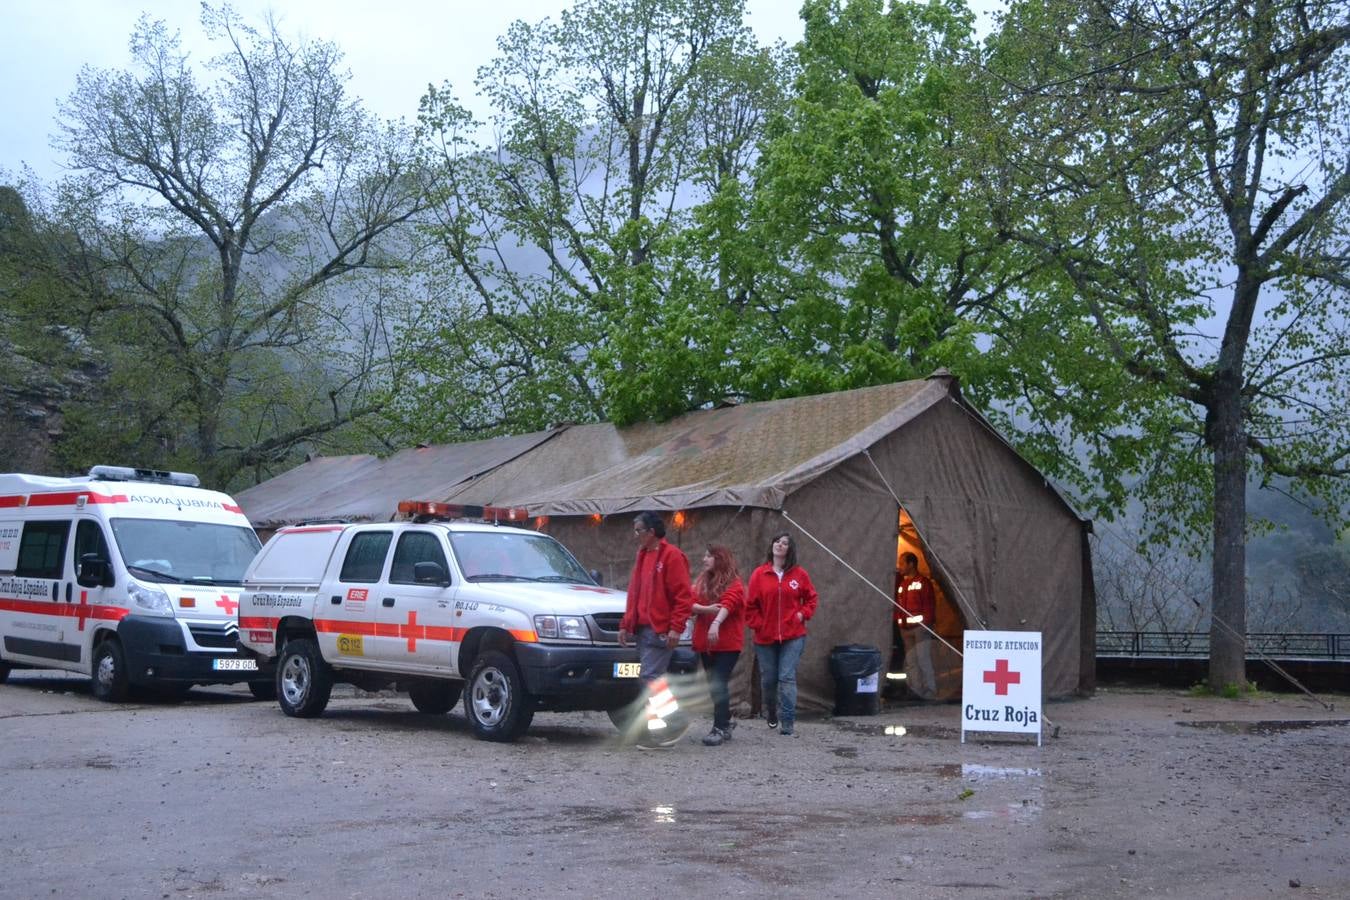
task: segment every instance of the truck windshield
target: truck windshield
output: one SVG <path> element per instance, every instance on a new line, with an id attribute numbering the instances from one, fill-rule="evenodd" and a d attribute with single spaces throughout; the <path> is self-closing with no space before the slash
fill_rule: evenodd
<path id="1" fill-rule="evenodd" d="M 548 536 L 503 532 L 451 532 L 450 539 L 461 570 L 468 581 L 529 581 L 590 584 L 594 582 L 572 555 L 558 542 Z"/>
<path id="2" fill-rule="evenodd" d="M 115 518 L 111 524 L 116 544 L 130 572 L 142 580 L 175 583 L 213 585 L 237 585 L 242 583 L 244 572 L 261 545 L 252 529 L 237 526 L 195 522 Z"/>

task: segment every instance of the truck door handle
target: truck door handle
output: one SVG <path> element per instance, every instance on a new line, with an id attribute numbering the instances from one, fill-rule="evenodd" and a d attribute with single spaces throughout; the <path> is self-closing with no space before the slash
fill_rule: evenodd
<path id="1" fill-rule="evenodd" d="M 393 607 L 395 603 L 395 598 L 390 597 L 382 599 L 382 605 L 385 607 Z"/>
<path id="2" fill-rule="evenodd" d="M 53 581 L 51 594 L 51 598 L 54 602 L 58 601 L 59 584 Z"/>
<path id="3" fill-rule="evenodd" d="M 72 599 L 72 584 L 68 581 L 65 585 L 65 602 L 70 603 Z"/>

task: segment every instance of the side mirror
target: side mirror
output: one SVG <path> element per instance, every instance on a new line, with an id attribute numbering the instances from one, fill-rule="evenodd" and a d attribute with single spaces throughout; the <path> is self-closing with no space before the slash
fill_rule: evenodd
<path id="1" fill-rule="evenodd" d="M 77 564 L 76 581 L 80 586 L 89 588 L 103 586 L 112 586 L 114 582 L 108 561 L 93 553 L 82 554 Z"/>
<path id="2" fill-rule="evenodd" d="M 594 569 L 589 573 L 593 580 L 598 585 L 603 585 L 603 581 L 600 570 Z"/>
<path id="3" fill-rule="evenodd" d="M 443 566 L 435 562 L 417 562 L 414 566 L 414 581 L 419 584 L 430 584 L 444 586 L 448 586 L 450 582 L 448 574 Z"/>

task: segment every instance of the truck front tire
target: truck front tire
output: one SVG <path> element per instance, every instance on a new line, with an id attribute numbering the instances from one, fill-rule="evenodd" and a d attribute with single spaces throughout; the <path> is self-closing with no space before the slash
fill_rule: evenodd
<path id="1" fill-rule="evenodd" d="M 527 730 L 533 717 L 534 709 L 516 663 L 509 655 L 497 650 L 488 650 L 481 655 L 473 666 L 464 695 L 465 714 L 474 735 L 480 739 L 501 742 L 512 742 Z"/>
<path id="2" fill-rule="evenodd" d="M 315 641 L 308 638 L 296 638 L 285 643 L 277 669 L 276 692 L 278 702 L 285 715 L 301 718 L 316 717 L 324 711 L 329 700 L 333 684 L 332 674 Z"/>
<path id="3" fill-rule="evenodd" d="M 110 637 L 101 642 L 95 649 L 91 663 L 92 693 L 97 699 L 107 702 L 122 702 L 127 698 L 130 685 L 124 653 L 118 640 Z"/>

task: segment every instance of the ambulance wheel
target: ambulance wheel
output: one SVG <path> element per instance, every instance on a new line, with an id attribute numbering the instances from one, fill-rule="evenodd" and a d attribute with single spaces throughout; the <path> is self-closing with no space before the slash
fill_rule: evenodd
<path id="1" fill-rule="evenodd" d="M 91 666 L 92 688 L 93 695 L 98 699 L 107 702 L 120 702 L 126 699 L 129 691 L 129 681 L 125 657 L 119 641 L 115 638 L 108 638 L 98 645 L 94 652 Z"/>
<path id="2" fill-rule="evenodd" d="M 438 715 L 447 713 L 455 706 L 460 697 L 461 689 L 460 685 L 444 681 L 427 681 L 413 684 L 409 690 L 410 699 L 418 712 L 430 715 Z"/>
<path id="3" fill-rule="evenodd" d="M 534 709 L 516 664 L 507 654 L 496 650 L 483 652 L 473 666 L 464 695 L 465 715 L 473 732 L 479 739 L 501 742 L 512 742 L 527 730 L 533 717 Z"/>
<path id="4" fill-rule="evenodd" d="M 318 716 L 324 711 L 329 700 L 333 684 L 331 672 L 323 659 L 315 641 L 307 638 L 289 640 L 283 649 L 277 671 L 276 692 L 279 705 L 284 713 L 291 717 L 308 718 Z"/>
<path id="5" fill-rule="evenodd" d="M 255 700 L 264 701 L 272 701 L 276 699 L 277 695 L 276 684 L 274 680 L 259 680 L 247 682 L 248 686 L 250 692 Z"/>

